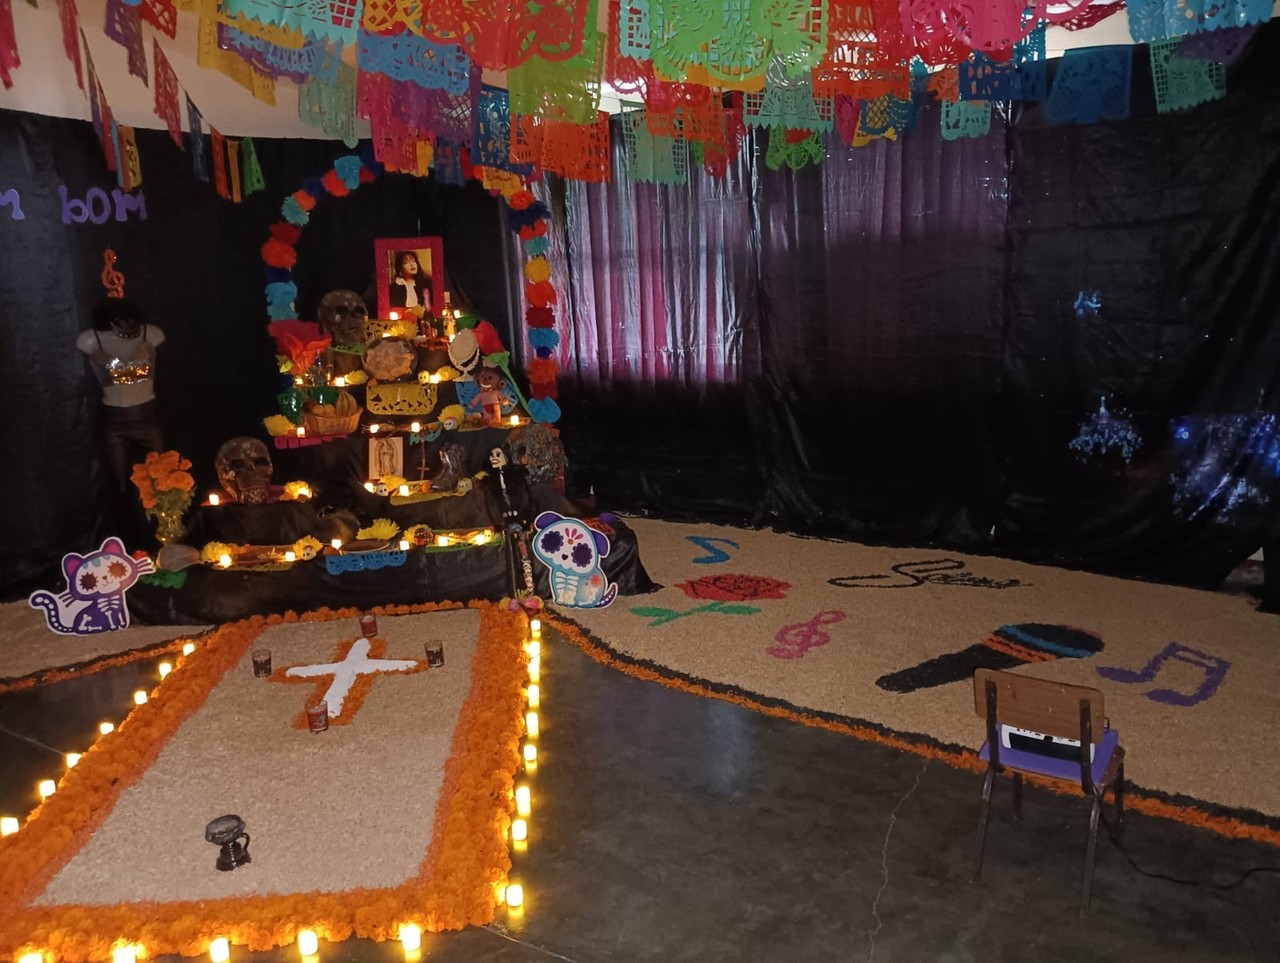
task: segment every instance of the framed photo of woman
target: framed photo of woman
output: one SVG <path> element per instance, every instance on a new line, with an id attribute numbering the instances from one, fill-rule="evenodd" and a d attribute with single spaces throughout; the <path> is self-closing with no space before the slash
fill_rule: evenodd
<path id="1" fill-rule="evenodd" d="M 442 239 L 438 237 L 376 238 L 375 250 L 378 287 L 378 310 L 380 319 L 391 319 L 409 312 L 420 315 L 433 313 L 441 308 L 444 280 Z"/>

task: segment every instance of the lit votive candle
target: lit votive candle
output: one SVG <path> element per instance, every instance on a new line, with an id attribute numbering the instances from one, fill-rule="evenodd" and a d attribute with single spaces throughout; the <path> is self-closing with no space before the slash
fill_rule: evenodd
<path id="1" fill-rule="evenodd" d="M 512 821 L 511 828 L 511 835 L 513 840 L 518 842 L 527 840 L 528 836 L 528 825 L 526 819 L 518 818 Z"/>
<path id="2" fill-rule="evenodd" d="M 298 426 L 295 431 L 297 438 L 303 438 L 306 434 L 306 430 L 304 426 Z"/>
<path id="3" fill-rule="evenodd" d="M 286 550 L 284 554 L 284 561 L 291 563 L 296 561 L 296 553 L 292 550 Z"/>
<path id="4" fill-rule="evenodd" d="M 374 482 L 370 481 L 366 481 L 363 486 L 367 492 L 374 493 L 376 490 L 376 486 Z"/>
<path id="5" fill-rule="evenodd" d="M 530 621 L 529 625 L 531 638 L 536 639 L 540 639 L 541 636 L 542 626 L 540 619 L 535 618 Z"/>
<path id="6" fill-rule="evenodd" d="M 372 423 L 369 427 L 369 432 L 372 434 L 376 434 L 380 429 L 380 425 L 377 423 Z"/>
<path id="7" fill-rule="evenodd" d="M 308 929 L 298 931 L 297 942 L 300 955 L 305 956 L 314 956 L 318 951 L 318 935 L 314 930 Z"/>
<path id="8" fill-rule="evenodd" d="M 43 800 L 56 793 L 56 784 L 54 780 L 50 779 L 46 779 L 39 782 L 37 788 L 39 796 Z"/>
<path id="9" fill-rule="evenodd" d="M 521 785 L 516 788 L 515 795 L 516 808 L 518 815 L 528 817 L 531 812 L 531 791 L 527 785 Z"/>
<path id="10" fill-rule="evenodd" d="M 398 492 L 401 497 L 407 497 L 410 493 L 410 489 L 407 484 L 403 484 L 398 487 Z"/>
<path id="11" fill-rule="evenodd" d="M 346 386 L 346 378 L 343 376 L 337 376 L 334 380 L 335 387 L 341 388 Z M 310 953 L 305 955 L 311 955 Z"/>
<path id="12" fill-rule="evenodd" d="M 522 885 L 517 883 L 510 883 L 506 888 L 506 901 L 509 908 L 517 909 L 523 906 L 524 899 Z"/>
<path id="13" fill-rule="evenodd" d="M 439 373 L 431 373 L 428 378 L 428 383 L 432 384 L 436 384 L 440 383 L 441 379 Z"/>
<path id="14" fill-rule="evenodd" d="M 540 658 L 531 658 L 529 663 L 528 670 L 529 679 L 534 682 L 540 681 Z"/>
<path id="15" fill-rule="evenodd" d="M 133 695 L 133 700 L 136 705 L 140 706 L 145 704 L 148 700 L 148 693 L 144 690 L 136 690 Z"/>
<path id="16" fill-rule="evenodd" d="M 520 424 L 520 419 L 518 415 L 514 414 L 510 416 L 510 424 L 513 428 Z"/>
<path id="17" fill-rule="evenodd" d="M 540 687 L 536 684 L 530 684 L 527 689 L 527 703 L 530 708 L 538 708 L 540 704 Z"/>
<path id="18" fill-rule="evenodd" d="M 18 963 L 44 963 L 44 954 L 38 951 L 34 951 L 23 954 L 18 957 Z"/>
<path id="19" fill-rule="evenodd" d="M 114 947 L 112 951 L 112 959 L 113 963 L 136 963 L 137 957 L 137 949 L 135 945 L 131 944 L 122 944 Z"/>
<path id="20" fill-rule="evenodd" d="M 541 646 L 539 641 L 533 640 L 526 644 L 526 650 L 531 657 L 540 657 L 540 650 Z"/>
<path id="21" fill-rule="evenodd" d="M 539 718 L 537 712 L 531 711 L 526 714 L 526 731 L 531 738 L 536 738 L 539 734 Z"/>
<path id="22" fill-rule="evenodd" d="M 213 492 L 208 495 L 208 504 L 211 506 L 218 506 L 220 503 L 220 494 Z"/>
<path id="23" fill-rule="evenodd" d="M 65 764 L 68 769 L 72 768 L 79 762 L 82 757 L 81 753 L 67 753 L 64 758 Z"/>
<path id="24" fill-rule="evenodd" d="M 411 432 L 415 433 L 419 433 L 421 430 L 421 423 L 417 421 L 413 421 L 410 426 Z"/>
<path id="25" fill-rule="evenodd" d="M 224 568 L 229 568 L 232 564 L 232 558 L 230 554 L 226 553 L 221 553 L 219 556 L 219 565 Z"/>
<path id="26" fill-rule="evenodd" d="M 226 963 L 229 959 L 230 953 L 229 940 L 225 937 L 218 937 L 211 941 L 209 945 L 209 953 L 212 963 Z"/>
<path id="27" fill-rule="evenodd" d="M 343 542 L 341 538 L 335 538 L 330 541 L 331 547 L 335 550 L 340 550 L 342 546 Z"/>
<path id="28" fill-rule="evenodd" d="M 19 831 L 20 825 L 19 821 L 16 817 L 8 816 L 0 817 L 0 837 L 6 837 Z"/>
<path id="29" fill-rule="evenodd" d="M 399 549 L 406 552 L 410 549 L 411 545 L 410 541 L 406 539 L 401 539 L 399 542 Z"/>
<path id="30" fill-rule="evenodd" d="M 182 647 L 182 654 L 185 656 L 189 656 L 194 653 L 196 647 L 194 643 L 188 642 Z"/>
<path id="31" fill-rule="evenodd" d="M 99 724 L 99 731 L 101 735 L 107 735 L 114 731 L 115 727 L 113 723 L 105 721 Z"/>
<path id="32" fill-rule="evenodd" d="M 436 538 L 436 545 L 439 547 L 447 547 L 450 543 L 448 536 L 442 535 L 438 535 Z"/>
<path id="33" fill-rule="evenodd" d="M 399 312 L 395 311 L 389 311 L 389 320 L 396 321 L 400 318 Z"/>
<path id="34" fill-rule="evenodd" d="M 536 763 L 538 754 L 536 745 L 530 743 L 526 743 L 523 748 L 523 757 L 526 764 Z"/>
<path id="35" fill-rule="evenodd" d="M 422 931 L 419 925 L 412 923 L 408 923 L 399 925 L 398 936 L 400 941 L 405 951 L 418 951 L 421 947 L 421 941 Z"/>
<path id="36" fill-rule="evenodd" d="M 165 661 L 160 663 L 157 668 L 158 673 L 161 679 L 165 678 L 172 672 L 173 668 L 172 663 Z"/>

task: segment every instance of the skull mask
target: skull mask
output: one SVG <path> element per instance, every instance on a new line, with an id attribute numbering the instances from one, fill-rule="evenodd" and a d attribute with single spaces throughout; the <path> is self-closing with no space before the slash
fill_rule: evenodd
<path id="1" fill-rule="evenodd" d="M 227 440 L 219 450 L 214 463 L 221 486 L 236 503 L 261 504 L 269 501 L 273 466 L 268 449 L 262 441 L 247 437 L 240 437 Z"/>
<path id="2" fill-rule="evenodd" d="M 367 309 L 362 299 L 357 293 L 347 290 L 336 290 L 328 293 L 323 297 L 317 309 L 317 319 L 322 331 L 330 335 L 335 345 L 349 345 L 365 342 L 365 325 L 368 315 Z"/>

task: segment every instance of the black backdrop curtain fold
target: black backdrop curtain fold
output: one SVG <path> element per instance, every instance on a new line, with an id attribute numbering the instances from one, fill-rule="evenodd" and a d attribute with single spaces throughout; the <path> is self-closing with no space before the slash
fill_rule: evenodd
<path id="1" fill-rule="evenodd" d="M 689 319 L 574 296 L 568 314 L 576 367 L 564 381 L 566 440 L 577 475 L 613 504 L 668 517 L 711 517 L 827 536 L 995 551 L 1035 560 L 1207 586 L 1280 531 L 1280 397 L 1280 190 L 1280 24 L 1265 25 L 1230 75 L 1226 99 L 1166 115 L 1155 113 L 1147 47 L 1134 47 L 1133 118 L 1088 126 L 1049 126 L 1035 104 L 996 117 L 987 137 L 948 143 L 940 137 L 937 105 L 926 104 L 909 135 L 854 150 L 830 142 L 821 166 L 770 172 L 763 164 L 766 133 L 749 145 L 734 176 L 751 197 L 741 236 L 752 241 L 755 258 L 728 255 L 717 265 L 721 315 L 704 326 L 743 333 L 735 376 L 710 385 L 657 376 L 644 356 L 610 368 L 576 332 L 627 317 L 635 344 L 678 338 Z M 714 189 L 699 171 L 679 188 L 628 182 L 624 157 L 615 153 L 613 185 L 565 185 L 566 273 L 576 295 L 607 277 L 640 270 L 628 289 L 643 291 L 700 270 L 705 232 L 730 216 L 696 202 Z M 694 233 L 664 232 L 644 256 L 616 260 L 616 218 L 624 211 L 627 221 L 696 219 Z"/>

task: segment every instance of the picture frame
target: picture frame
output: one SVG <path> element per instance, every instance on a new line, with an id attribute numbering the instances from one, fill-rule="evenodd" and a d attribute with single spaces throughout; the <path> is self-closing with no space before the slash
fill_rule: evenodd
<path id="1" fill-rule="evenodd" d="M 442 306 L 445 283 L 442 237 L 437 236 L 386 238 L 375 239 L 375 257 L 378 299 L 378 315 L 380 319 L 391 319 L 394 311 L 398 316 L 407 311 L 422 311 L 429 314 L 439 311 Z M 417 271 L 413 278 L 402 274 L 399 265 L 411 255 L 416 263 Z"/>
<path id="2" fill-rule="evenodd" d="M 374 435 L 368 439 L 368 480 L 375 482 L 384 477 L 393 475 L 404 478 L 404 440 L 402 436 L 394 435 Z"/>

